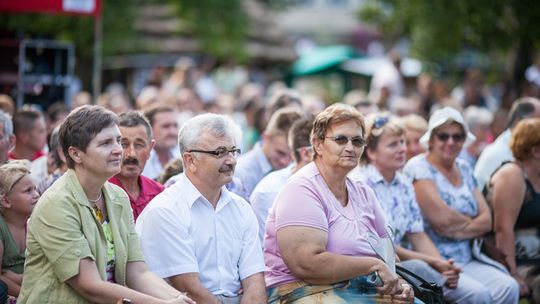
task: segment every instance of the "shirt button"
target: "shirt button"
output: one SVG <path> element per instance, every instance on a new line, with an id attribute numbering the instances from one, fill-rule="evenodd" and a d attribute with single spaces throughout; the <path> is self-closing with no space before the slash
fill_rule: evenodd
<path id="1" fill-rule="evenodd" d="M 81 251 L 78 249 L 77 248 L 74 252 L 74 253 L 76 256 L 80 256 L 81 255 Z"/>

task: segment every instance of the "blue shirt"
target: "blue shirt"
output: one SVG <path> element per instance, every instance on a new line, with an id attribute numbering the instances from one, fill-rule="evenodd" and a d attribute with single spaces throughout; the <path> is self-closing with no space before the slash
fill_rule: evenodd
<path id="1" fill-rule="evenodd" d="M 409 178 L 400 172 L 397 171 L 392 181 L 387 182 L 375 166 L 371 165 L 367 165 L 351 172 L 352 173 L 348 176 L 354 180 L 359 180 L 364 182 L 373 189 L 381 206 L 385 212 L 389 224 L 393 230 L 395 244 L 400 244 L 407 233 L 418 233 L 424 231 L 423 226 L 424 225 L 422 215 L 416 200 L 415 193 L 411 182 Z"/>
<path id="2" fill-rule="evenodd" d="M 233 185 L 227 185 L 230 191 L 239 195 L 245 199 L 248 200 L 255 187 L 262 179 L 265 176 L 273 170 L 272 166 L 262 150 L 261 142 L 258 142 L 251 150 L 239 158 L 236 167 L 234 177 L 240 181 L 238 182 L 233 182 Z"/>
<path id="3" fill-rule="evenodd" d="M 264 241 L 265 226 L 269 211 L 272 206 L 275 199 L 281 189 L 286 183 L 291 174 L 295 164 L 291 164 L 286 168 L 272 172 L 263 178 L 256 186 L 250 197 L 250 201 L 258 221 L 259 225 L 259 237 L 262 244 Z"/>
<path id="4" fill-rule="evenodd" d="M 427 161 L 426 154 L 421 154 L 409 160 L 405 166 L 404 171 L 413 181 L 422 180 L 430 180 L 434 182 L 442 199 L 448 206 L 465 215 L 471 217 L 477 216 L 478 212 L 478 205 L 473 193 L 477 186 L 476 180 L 474 179 L 472 169 L 467 163 L 459 159 L 456 160 L 461 179 L 461 184 L 456 187 L 441 173 Z M 457 262 L 467 264 L 472 258 L 471 251 L 470 240 L 457 240 L 442 236 L 435 232 L 427 219 L 424 223 L 424 228 L 435 244 L 443 257 L 447 258 L 452 258 Z"/>

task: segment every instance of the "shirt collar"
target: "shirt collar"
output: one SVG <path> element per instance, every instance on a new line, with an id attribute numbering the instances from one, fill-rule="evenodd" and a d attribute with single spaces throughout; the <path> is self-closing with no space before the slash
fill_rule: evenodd
<path id="1" fill-rule="evenodd" d="M 398 183 L 398 172 L 396 172 L 393 179 L 389 182 L 386 181 L 380 172 L 374 165 L 370 164 L 366 166 L 366 173 L 368 176 L 368 180 L 369 180 L 374 184 L 380 183 L 394 185 Z"/>
<path id="2" fill-rule="evenodd" d="M 182 193 L 188 203 L 189 207 L 192 208 L 193 206 L 199 199 L 204 201 L 206 203 L 210 204 L 210 203 L 191 182 L 183 172 L 177 182 L 170 187 L 179 187 L 182 189 Z M 216 211 L 217 212 L 227 205 L 232 200 L 232 196 L 225 186 L 221 186 L 221 192 L 220 197 L 217 204 Z"/>
<path id="3" fill-rule="evenodd" d="M 71 186 L 72 192 L 76 199 L 76 202 L 80 204 L 91 208 L 90 202 L 88 200 L 80 183 L 77 178 L 75 171 L 72 169 L 68 169 L 65 174 L 68 180 L 68 184 Z M 117 205 L 121 207 L 123 206 L 122 202 L 119 198 L 114 196 L 111 187 L 114 187 L 106 181 L 103 186 L 103 190 L 105 201 L 107 205 Z"/>

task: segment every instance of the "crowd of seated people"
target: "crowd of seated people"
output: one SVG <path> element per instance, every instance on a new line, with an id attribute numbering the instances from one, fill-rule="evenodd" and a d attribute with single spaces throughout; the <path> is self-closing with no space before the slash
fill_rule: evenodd
<path id="1" fill-rule="evenodd" d="M 410 283 L 395 273 L 394 262 L 440 286 L 448 303 L 517 303 L 520 298 L 540 303 L 540 241 L 537 216 L 540 209 L 540 100 L 530 97 L 517 99 L 509 110 L 507 128 L 503 133 L 486 135 L 489 113 L 482 103 L 469 103 L 433 102 L 431 110 L 398 117 L 403 111 L 388 112 L 385 103 L 374 104 L 366 94 L 349 94 L 344 102 L 322 107 L 322 101 L 288 89 L 269 90 L 266 99 L 260 86 L 235 84 L 226 96 L 200 94 L 185 81 L 192 66 L 183 63 L 163 87 L 147 87 L 133 110 L 125 94 L 114 87 L 100 98 L 100 106 L 82 106 L 69 111 L 57 105 L 49 112 L 28 106 L 0 111 L 0 253 L 0 302 L 39 303 L 124 303 L 421 303 Z M 389 259 L 372 243 L 372 239 L 394 243 Z M 396 105 L 417 103 L 396 98 Z"/>

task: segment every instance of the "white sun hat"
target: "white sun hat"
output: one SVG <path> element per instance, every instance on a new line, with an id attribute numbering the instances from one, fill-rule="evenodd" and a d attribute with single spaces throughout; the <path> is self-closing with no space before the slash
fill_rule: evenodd
<path id="1" fill-rule="evenodd" d="M 462 126 L 466 134 L 466 138 L 464 143 L 464 147 L 466 147 L 476 140 L 476 137 L 470 132 L 468 127 L 463 117 L 459 111 L 453 108 L 449 107 L 444 107 L 444 108 L 436 110 L 431 116 L 429 120 L 427 132 L 421 137 L 419 141 L 422 146 L 427 149 L 429 140 L 431 138 L 433 130 L 442 125 L 448 122 L 456 122 Z"/>

